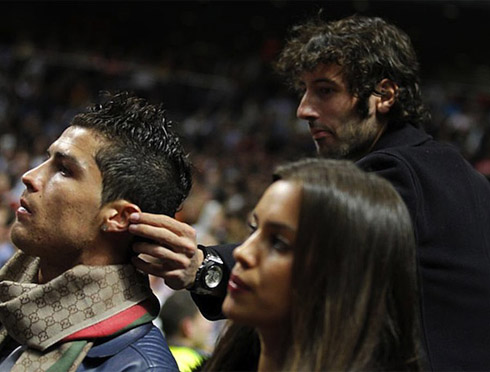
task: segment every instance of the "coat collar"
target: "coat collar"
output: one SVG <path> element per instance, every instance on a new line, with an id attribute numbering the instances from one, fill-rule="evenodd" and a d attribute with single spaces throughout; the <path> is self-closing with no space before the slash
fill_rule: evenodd
<path id="1" fill-rule="evenodd" d="M 389 129 L 381 136 L 379 140 L 374 147 L 372 151 L 380 150 L 392 147 L 405 146 L 413 146 L 421 144 L 432 139 L 432 136 L 429 135 L 422 130 L 415 127 L 411 125 L 405 125 L 399 128 Z"/>
<path id="2" fill-rule="evenodd" d="M 104 358 L 112 356 L 116 354 L 136 341 L 147 334 L 152 329 L 153 325 L 152 323 L 147 323 L 130 330 L 105 342 L 100 343 L 93 346 L 88 353 L 86 357 L 93 358 Z"/>

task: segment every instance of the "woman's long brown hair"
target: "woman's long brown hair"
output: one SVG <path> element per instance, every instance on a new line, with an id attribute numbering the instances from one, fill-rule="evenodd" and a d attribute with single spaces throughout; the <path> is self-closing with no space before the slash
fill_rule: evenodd
<path id="1" fill-rule="evenodd" d="M 274 178 L 299 183 L 303 188 L 299 224 L 294 250 L 292 281 L 291 322 L 284 327 L 289 330 L 286 340 L 282 340 L 284 360 L 283 371 L 353 371 L 382 370 L 413 371 L 420 370 L 419 352 L 418 311 L 414 237 L 409 214 L 400 196 L 388 182 L 373 174 L 367 174 L 348 161 L 317 159 L 307 159 L 278 167 Z M 206 370 L 256 370 L 260 347 L 256 332 L 250 327 L 232 325 L 222 337 Z"/>

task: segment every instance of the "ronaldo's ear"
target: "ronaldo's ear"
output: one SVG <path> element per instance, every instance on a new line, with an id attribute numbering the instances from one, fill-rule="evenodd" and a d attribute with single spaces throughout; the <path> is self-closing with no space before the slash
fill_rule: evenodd
<path id="1" fill-rule="evenodd" d="M 116 201 L 110 202 L 103 206 L 101 211 L 102 217 L 102 223 L 100 229 L 104 232 L 126 232 L 129 225 L 129 217 L 131 214 L 136 212 L 141 213 L 140 208 L 136 205 L 126 200 L 121 199 Z"/>
<path id="2" fill-rule="evenodd" d="M 396 83 L 389 79 L 384 78 L 377 86 L 376 89 L 376 94 L 377 98 L 376 103 L 376 111 L 382 114 L 387 114 L 395 102 L 398 94 L 398 87 Z"/>

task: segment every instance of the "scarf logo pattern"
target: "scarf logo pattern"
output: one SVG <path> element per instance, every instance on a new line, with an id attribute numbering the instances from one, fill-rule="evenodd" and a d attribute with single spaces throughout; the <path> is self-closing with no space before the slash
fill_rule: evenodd
<path id="1" fill-rule="evenodd" d="M 82 328 L 89 321 L 98 315 L 110 312 L 121 302 L 134 300 L 133 304 L 138 302 L 148 297 L 147 281 L 136 281 L 137 273 L 131 265 L 113 265 L 101 268 L 93 266 L 77 266 L 45 285 L 37 285 L 7 281 L 0 282 L 0 321 L 18 342 L 42 350 L 67 335 Z M 105 279 L 107 286 L 100 286 L 101 278 Z M 53 342 L 47 343 L 48 338 Z M 147 295 L 141 297 L 142 292 Z"/>
<path id="2" fill-rule="evenodd" d="M 108 324 L 117 314 L 130 311 L 138 304 L 150 298 L 154 298 L 149 285 L 147 276 L 140 273 L 131 265 L 88 266 L 78 265 L 46 284 L 33 284 L 38 272 L 39 260 L 19 252 L 0 269 L 0 345 L 8 335 L 27 347 L 11 371 L 45 371 L 52 368 L 57 371 L 75 370 L 92 345 L 90 341 L 77 340 L 65 342 L 68 337 L 100 324 Z M 76 359 L 67 368 L 58 366 L 67 351 L 77 349 Z M 141 321 L 146 322 L 143 317 Z"/>

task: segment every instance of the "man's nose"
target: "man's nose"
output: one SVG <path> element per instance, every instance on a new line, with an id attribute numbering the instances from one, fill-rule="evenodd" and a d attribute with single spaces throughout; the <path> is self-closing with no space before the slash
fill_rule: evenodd
<path id="1" fill-rule="evenodd" d="M 35 192 L 40 190 L 41 184 L 40 174 L 39 169 L 41 165 L 28 171 L 24 173 L 22 177 L 22 181 L 25 185 L 28 190 L 28 191 Z"/>
<path id="2" fill-rule="evenodd" d="M 312 103 L 310 98 L 308 94 L 306 93 L 302 98 L 297 109 L 297 117 L 304 120 L 309 121 L 313 121 L 317 119 L 319 115 L 317 111 Z"/>

